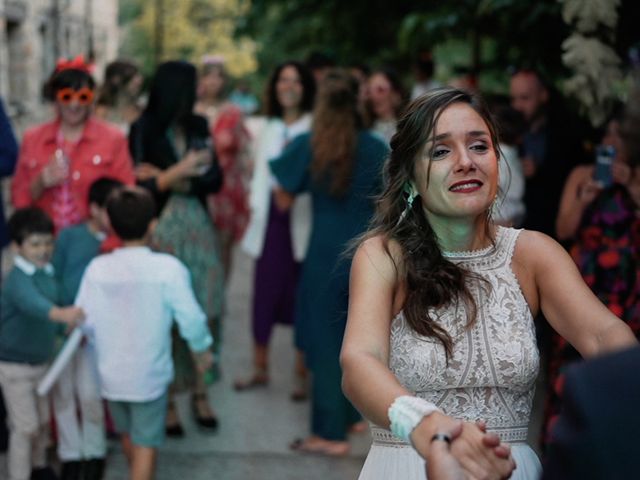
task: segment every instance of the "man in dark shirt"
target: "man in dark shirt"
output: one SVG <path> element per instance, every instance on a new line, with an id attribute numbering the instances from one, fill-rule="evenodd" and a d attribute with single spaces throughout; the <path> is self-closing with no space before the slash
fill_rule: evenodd
<path id="1" fill-rule="evenodd" d="M 510 89 L 512 107 L 522 113 L 528 125 L 521 148 L 521 154 L 526 184 L 524 200 L 526 208 L 524 228 L 540 231 L 555 237 L 555 221 L 562 191 L 566 178 L 574 166 L 585 161 L 585 154 L 583 146 L 583 139 L 579 131 L 579 122 L 563 110 L 561 100 L 553 95 L 551 90 L 542 80 L 539 74 L 532 70 L 519 70 L 511 76 Z"/>

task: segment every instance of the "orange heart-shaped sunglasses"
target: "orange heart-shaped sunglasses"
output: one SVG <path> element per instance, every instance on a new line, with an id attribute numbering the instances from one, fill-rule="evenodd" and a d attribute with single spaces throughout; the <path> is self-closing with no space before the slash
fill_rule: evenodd
<path id="1" fill-rule="evenodd" d="M 86 87 L 81 88 L 77 90 L 69 87 L 61 89 L 56 92 L 56 100 L 60 103 L 64 105 L 69 105 L 75 100 L 78 104 L 83 105 L 89 105 L 93 100 L 94 96 L 94 92 L 90 88 Z"/>

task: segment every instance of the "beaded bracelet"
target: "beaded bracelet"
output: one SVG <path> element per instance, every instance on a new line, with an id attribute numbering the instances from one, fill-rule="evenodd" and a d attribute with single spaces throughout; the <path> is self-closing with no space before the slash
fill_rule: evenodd
<path id="1" fill-rule="evenodd" d="M 432 403 L 415 396 L 404 395 L 396 398 L 389 408 L 388 413 L 388 417 L 390 421 L 390 428 L 392 433 L 399 438 L 411 444 L 410 435 L 423 418 L 435 412 L 443 412 Z"/>

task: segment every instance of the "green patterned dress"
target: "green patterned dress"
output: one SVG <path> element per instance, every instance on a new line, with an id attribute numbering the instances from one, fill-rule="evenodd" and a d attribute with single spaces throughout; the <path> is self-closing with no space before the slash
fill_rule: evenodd
<path id="1" fill-rule="evenodd" d="M 214 353 L 217 359 L 220 351 L 222 329 L 221 325 L 224 303 L 224 277 L 223 268 L 219 255 L 219 248 L 216 233 L 209 216 L 202 204 L 195 196 L 173 192 L 161 213 L 157 227 L 154 233 L 153 244 L 155 249 L 174 255 L 183 262 L 191 273 L 193 288 L 197 299 L 209 319 L 209 324 L 214 340 Z M 193 386 L 196 378 L 190 351 L 187 345 L 173 328 L 173 353 L 175 372 L 174 390 L 182 390 Z M 219 372 L 214 371 L 213 380 L 218 380 Z"/>

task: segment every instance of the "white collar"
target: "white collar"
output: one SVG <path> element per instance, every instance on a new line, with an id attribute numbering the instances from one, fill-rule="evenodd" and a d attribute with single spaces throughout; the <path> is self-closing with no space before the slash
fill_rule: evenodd
<path id="1" fill-rule="evenodd" d="M 17 255 L 14 259 L 14 265 L 26 274 L 26 275 L 30 276 L 34 275 L 38 268 L 33 264 L 20 255 Z M 53 276 L 54 272 L 54 268 L 51 263 L 47 263 L 42 269 L 47 275 Z"/>
<path id="2" fill-rule="evenodd" d="M 92 233 L 95 238 L 99 241 L 102 242 L 107 238 L 107 234 L 105 232 L 101 231 L 91 232 L 91 230 L 90 229 L 90 233 Z"/>

